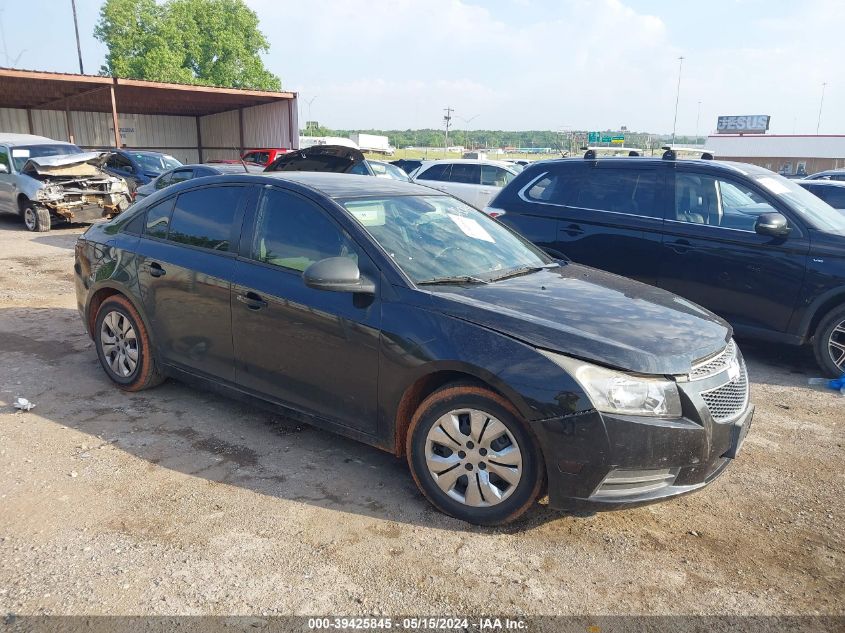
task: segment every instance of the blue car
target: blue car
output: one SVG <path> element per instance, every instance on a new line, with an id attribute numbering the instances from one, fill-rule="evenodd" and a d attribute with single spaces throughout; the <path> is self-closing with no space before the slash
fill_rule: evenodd
<path id="1" fill-rule="evenodd" d="M 182 165 L 180 161 L 169 155 L 160 152 L 125 149 L 113 151 L 102 168 L 113 175 L 123 178 L 133 192 L 140 186 L 148 183 L 163 173 Z"/>

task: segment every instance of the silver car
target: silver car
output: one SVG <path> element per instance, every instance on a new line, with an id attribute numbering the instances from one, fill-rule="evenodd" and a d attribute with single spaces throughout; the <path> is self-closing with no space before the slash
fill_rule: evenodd
<path id="1" fill-rule="evenodd" d="M 21 216 L 27 229 L 31 231 L 48 231 L 55 220 L 70 222 L 88 222 L 103 218 L 111 218 L 127 208 L 131 201 L 128 185 L 123 179 L 111 176 L 100 168 L 106 154 L 98 152 L 85 152 L 75 145 L 38 136 L 22 134 L 0 134 L 0 212 L 17 214 Z"/>

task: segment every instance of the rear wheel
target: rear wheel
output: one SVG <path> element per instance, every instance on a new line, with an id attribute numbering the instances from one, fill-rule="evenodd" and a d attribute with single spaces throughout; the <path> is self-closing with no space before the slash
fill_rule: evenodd
<path id="1" fill-rule="evenodd" d="M 124 296 L 116 295 L 105 300 L 99 308 L 95 324 L 94 339 L 99 359 L 104 370 L 111 380 L 126 391 L 139 391 L 159 384 L 163 379 L 157 367 L 149 337 L 143 322 L 132 304 Z"/>
<path id="2" fill-rule="evenodd" d="M 503 398 L 490 390 L 472 385 L 457 385 L 444 387 L 424 400 L 413 417 L 406 442 L 407 457 L 412 474 L 419 488 L 430 502 L 445 513 L 471 523 L 483 525 L 498 525 L 513 521 L 529 509 L 538 497 L 545 479 L 542 456 L 536 441 L 511 405 Z"/>
<path id="3" fill-rule="evenodd" d="M 24 224 L 27 230 L 34 232 L 45 232 L 50 230 L 51 226 L 51 217 L 48 209 L 38 206 L 31 202 L 26 202 L 22 208 L 22 215 Z"/>
<path id="4" fill-rule="evenodd" d="M 828 375 L 838 377 L 845 373 L 845 304 L 833 310 L 824 317 L 817 328 L 814 340 L 814 350 L 817 362 Z"/>

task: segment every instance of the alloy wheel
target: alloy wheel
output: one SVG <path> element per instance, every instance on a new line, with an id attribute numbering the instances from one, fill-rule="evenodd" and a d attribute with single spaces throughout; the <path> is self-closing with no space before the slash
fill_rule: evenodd
<path id="1" fill-rule="evenodd" d="M 111 311 L 103 319 L 100 332 L 100 340 L 103 354 L 109 367 L 114 374 L 122 378 L 126 378 L 132 375 L 137 368 L 139 356 L 138 342 L 136 332 L 129 319 L 123 314 L 117 311 Z"/>
<path id="2" fill-rule="evenodd" d="M 507 499 L 516 489 L 523 475 L 523 462 L 522 453 L 514 436 L 502 422 L 481 410 L 471 409 L 452 410 L 441 417 L 433 424 L 426 437 L 425 448 L 425 459 L 430 474 L 438 487 L 452 499 L 471 507 L 487 507 L 496 505 Z"/>
<path id="3" fill-rule="evenodd" d="M 828 340 L 828 350 L 832 361 L 840 371 L 845 371 L 845 319 L 837 325 L 832 330 Z"/>
<path id="4" fill-rule="evenodd" d="M 27 206 L 24 211 L 24 222 L 27 229 L 31 231 L 35 231 L 37 224 L 37 218 L 35 210 L 31 207 Z"/>

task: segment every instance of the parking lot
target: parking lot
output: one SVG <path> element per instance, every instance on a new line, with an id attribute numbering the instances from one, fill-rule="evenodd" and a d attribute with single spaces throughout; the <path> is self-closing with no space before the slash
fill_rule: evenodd
<path id="1" fill-rule="evenodd" d="M 720 479 L 702 492 L 667 503 L 615 513 L 578 516 L 537 507 L 518 523 L 499 529 L 473 527 L 439 513 L 422 498 L 402 461 L 369 447 L 171 381 L 153 390 L 128 395 L 113 387 L 101 369 L 77 312 L 72 282 L 73 244 L 82 227 L 61 228 L 42 235 L 23 231 L 17 218 L 0 219 L 0 612 L 22 614 L 429 614 L 474 613 L 527 614 L 842 614 L 845 610 L 845 491 L 845 397 L 806 386 L 808 377 L 817 375 L 811 352 L 743 342 L 758 413 L 740 457 Z M 11 404 L 20 395 L 37 404 L 31 412 L 17 412 Z"/>

